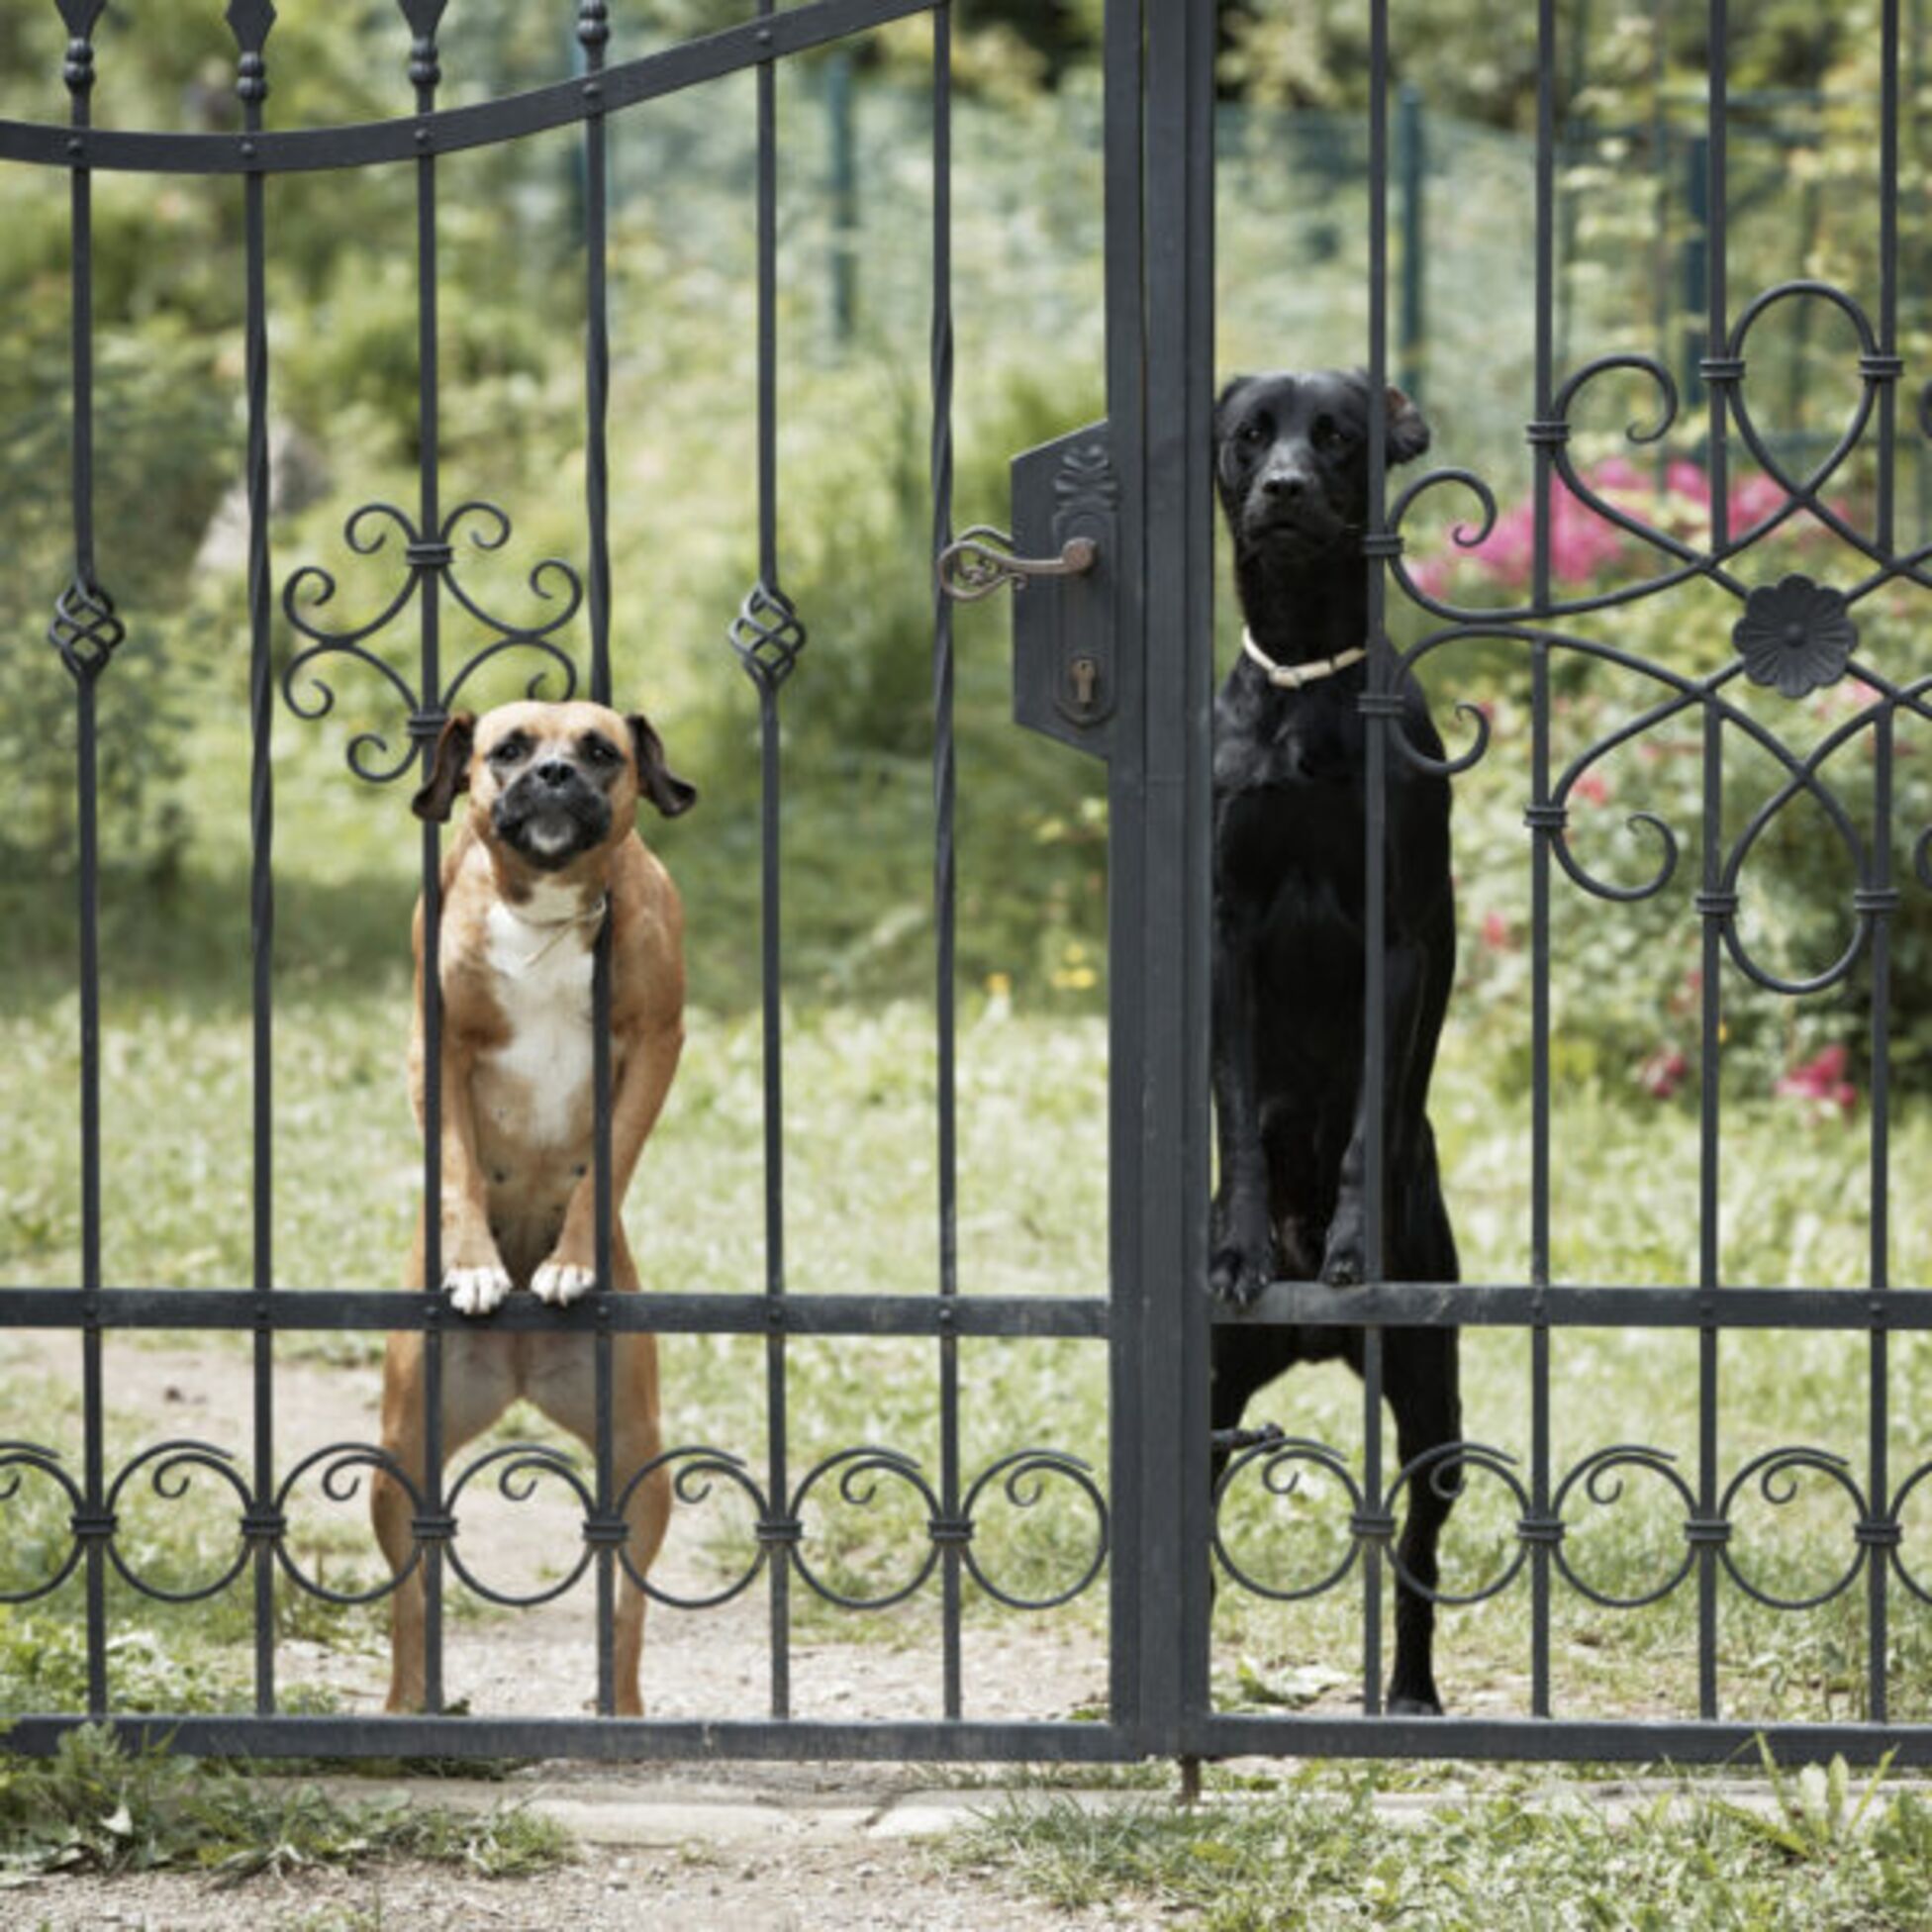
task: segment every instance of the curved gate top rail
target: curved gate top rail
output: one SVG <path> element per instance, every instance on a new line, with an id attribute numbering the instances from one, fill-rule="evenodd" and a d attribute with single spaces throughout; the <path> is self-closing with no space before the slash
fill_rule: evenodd
<path id="1" fill-rule="evenodd" d="M 209 175 L 316 171 L 400 161 L 491 145 L 573 124 L 837 41 L 931 9 L 932 0 L 821 0 L 661 49 L 603 70 L 491 101 L 372 123 L 277 132 L 245 131 L 229 134 L 121 131 L 0 120 L 0 160 L 135 172 Z"/>

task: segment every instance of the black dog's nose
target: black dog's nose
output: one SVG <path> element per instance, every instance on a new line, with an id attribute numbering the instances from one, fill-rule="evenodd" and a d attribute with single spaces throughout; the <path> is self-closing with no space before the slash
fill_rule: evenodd
<path id="1" fill-rule="evenodd" d="M 542 784 L 553 789 L 561 789 L 570 783 L 574 775 L 573 768 L 566 762 L 559 760 L 550 760 L 535 768 L 534 776 Z"/>
<path id="2" fill-rule="evenodd" d="M 1304 494 L 1305 480 L 1301 474 L 1293 472 L 1274 472 L 1265 477 L 1262 485 L 1264 493 L 1267 497 L 1294 501 Z"/>

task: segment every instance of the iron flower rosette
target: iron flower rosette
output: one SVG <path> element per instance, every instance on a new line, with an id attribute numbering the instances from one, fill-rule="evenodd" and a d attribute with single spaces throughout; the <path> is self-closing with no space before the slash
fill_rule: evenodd
<path id="1" fill-rule="evenodd" d="M 1734 627 L 1733 639 L 1752 682 L 1777 688 L 1786 699 L 1797 699 L 1842 677 L 1859 634 L 1842 592 L 1820 585 L 1804 574 L 1793 573 L 1748 594 L 1743 615 Z"/>

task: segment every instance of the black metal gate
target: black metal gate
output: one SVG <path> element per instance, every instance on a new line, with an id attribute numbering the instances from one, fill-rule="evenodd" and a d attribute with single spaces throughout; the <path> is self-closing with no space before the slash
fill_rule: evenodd
<path id="1" fill-rule="evenodd" d="M 1741 401 L 1753 321 L 1791 287 L 1733 311 L 1724 277 L 1726 0 L 1710 0 L 1708 464 L 1738 435 L 1784 485 L 1787 507 L 1746 531 L 1718 522 L 1700 550 L 1663 532 L 1633 532 L 1663 555 L 1655 576 L 1585 607 L 1556 595 L 1549 557 L 1558 480 L 1591 501 L 1567 451 L 1570 409 L 1594 376 L 1642 369 L 1676 416 L 1668 371 L 1611 355 L 1561 376 L 1555 359 L 1555 0 L 1539 0 L 1535 550 L 1531 600 L 1506 613 L 1462 611 L 1420 587 L 1402 562 L 1402 518 L 1428 478 L 1390 509 L 1377 457 L 1366 546 L 1374 629 L 1393 583 L 1440 622 L 1412 658 L 1468 635 L 1511 638 L 1533 680 L 1532 1225 L 1530 1280 L 1451 1287 L 1376 1280 L 1350 1293 L 1278 1283 L 1255 1312 L 1211 1312 L 1206 1296 L 1214 17 L 1210 0 L 1111 0 L 1106 12 L 1107 421 L 1021 462 L 1015 472 L 1014 545 L 1070 580 L 1022 601 L 1017 704 L 1023 719 L 1110 762 L 1111 1294 L 1103 1300 L 967 1297 L 956 1292 L 954 1242 L 952 630 L 946 596 L 932 601 L 940 1278 L 932 1296 L 788 1296 L 779 1086 L 780 704 L 806 626 L 780 583 L 774 72 L 777 62 L 909 15 L 933 25 L 931 507 L 935 560 L 952 542 L 949 9 L 945 0 L 761 0 L 755 20 L 637 59 L 610 61 L 606 0 L 580 0 L 578 78 L 482 105 L 439 110 L 436 0 L 400 0 L 416 112 L 378 125 L 276 133 L 265 126 L 269 0 L 232 0 L 242 128 L 231 136 L 95 132 L 88 116 L 103 0 L 57 0 L 70 39 L 67 127 L 0 123 L 0 160 L 66 170 L 73 192 L 73 575 L 49 634 L 71 676 L 79 728 L 83 1257 L 80 1283 L 0 1294 L 0 1325 L 73 1330 L 84 1386 L 84 1466 L 70 1471 L 48 1448 L 0 1444 L 0 1501 L 24 1481 L 52 1483 L 71 1500 L 72 1549 L 6 1600 L 27 1601 L 63 1586 L 87 1593 L 87 1712 L 19 1719 L 9 1741 L 42 1750 L 85 1716 L 113 1717 L 106 1584 L 111 1570 L 147 1589 L 117 1547 L 117 1499 L 136 1477 L 173 1483 L 193 1469 L 227 1484 L 240 1505 L 234 1563 L 201 1594 L 252 1587 L 255 1710 L 120 1721 L 193 1750 L 262 1754 L 1112 1758 L 1261 1752 L 1614 1759 L 1722 1758 L 1767 1727 L 1724 1721 L 1716 1658 L 1731 1499 L 1823 1452 L 1780 1451 L 1726 1477 L 1718 1436 L 1719 1344 L 1725 1328 L 1849 1329 L 1870 1334 L 1871 1456 L 1863 1477 L 1827 1460 L 1854 1504 L 1853 1556 L 1869 1604 L 1868 1722 L 1768 1727 L 1779 1752 L 1932 1759 L 1932 1727 L 1887 1727 L 1887 1618 L 1903 1591 L 1924 1594 L 1900 1558 L 1900 1510 L 1925 1472 L 1887 1469 L 1888 1337 L 1932 1327 L 1932 1295 L 1887 1287 L 1887 945 L 1899 897 L 1889 858 L 1893 717 L 1923 713 L 1927 679 L 1856 674 L 1877 695 L 1836 739 L 1871 730 L 1879 775 L 1879 817 L 1857 853 L 1856 946 L 1870 960 L 1877 1047 L 1870 1293 L 1729 1289 L 1716 1248 L 1719 1125 L 1716 1079 L 1706 1081 L 1702 1121 L 1702 1267 L 1694 1285 L 1579 1288 L 1550 1279 L 1550 891 L 1557 872 L 1597 890 L 1565 843 L 1566 802 L 1589 761 L 1555 772 L 1548 742 L 1553 652 L 1605 648 L 1564 631 L 1574 614 L 1707 579 L 1752 614 L 1748 550 L 1798 509 L 1832 521 L 1825 481 L 1876 429 L 1880 527 L 1873 538 L 1832 523 L 1870 572 L 1835 609 L 1896 580 L 1925 583 L 1923 553 L 1896 541 L 1898 0 L 1884 0 L 1883 287 L 1876 325 L 1848 295 L 1813 289 L 1856 320 L 1865 399 L 1842 449 L 1801 479 L 1777 469 Z M 460 1718 L 442 1713 L 441 1637 L 445 1573 L 468 1580 L 456 1535 L 455 1502 L 506 1452 L 441 1475 L 437 1430 L 442 1298 L 274 1287 L 270 1088 L 273 771 L 268 757 L 276 597 L 270 553 L 265 222 L 274 177 L 298 170 L 398 166 L 415 172 L 418 211 L 421 494 L 415 513 L 373 502 L 345 530 L 350 547 L 400 536 L 406 569 L 392 601 L 373 621 L 334 629 L 324 619 L 335 580 L 309 564 L 281 581 L 286 620 L 305 641 L 282 679 L 304 715 L 328 710 L 294 681 L 333 655 L 389 682 L 407 742 L 356 737 L 355 774 L 387 782 L 422 762 L 478 657 L 452 669 L 441 660 L 437 619 L 452 600 L 494 636 L 549 662 L 553 696 L 578 675 L 555 635 L 582 605 L 589 626 L 584 688 L 612 691 L 607 478 L 606 130 L 609 116 L 653 98 L 747 69 L 758 78 L 759 576 L 730 627 L 755 693 L 762 750 L 767 1280 L 763 1294 L 612 1294 L 608 1049 L 599 1056 L 599 1289 L 579 1308 L 554 1311 L 520 1300 L 494 1317 L 503 1326 L 582 1334 L 599 1370 L 599 1453 L 588 1483 L 539 1446 L 514 1454 L 571 1485 L 583 1503 L 584 1537 L 568 1582 L 594 1572 L 599 1600 L 598 1718 Z M 95 690 L 127 634 L 93 526 L 91 196 L 98 169 L 236 178 L 245 242 L 254 944 L 254 1280 L 246 1288 L 188 1292 L 109 1284 L 103 1274 Z M 437 188 L 440 156 L 549 129 L 581 126 L 588 245 L 585 252 L 586 570 L 546 562 L 547 587 L 561 594 L 543 624 L 516 624 L 478 607 L 456 570 L 461 526 L 493 548 L 511 538 L 510 518 L 491 503 L 445 502 L 438 472 Z M 1364 1716 L 1220 1714 L 1209 1691 L 1211 1497 L 1206 1365 L 1212 1321 L 1369 1326 L 1360 1473 L 1314 1444 L 1259 1441 L 1235 1470 L 1286 1471 L 1310 1461 L 1341 1483 L 1352 1502 L 1349 1555 L 1316 1592 L 1360 1578 Z M 705 1448 L 660 1459 L 685 1484 L 735 1484 L 757 1509 L 758 1558 L 736 1587 L 769 1592 L 771 1714 L 761 1721 L 619 1720 L 615 1708 L 612 1610 L 626 1562 L 624 1500 L 645 1472 L 615 1468 L 611 1449 L 612 1337 L 623 1330 L 764 1336 L 770 1406 L 766 1467 Z M 432 1432 L 427 1488 L 414 1497 L 418 1560 L 429 1598 L 429 1714 L 378 1720 L 290 1715 L 277 1710 L 274 1605 L 277 1591 L 328 1593 L 287 1542 L 286 1502 L 304 1477 L 340 1484 L 384 1461 L 374 1445 L 344 1443 L 286 1469 L 277 1456 L 272 1368 L 277 1335 L 299 1330 L 420 1329 L 426 1335 Z M 801 1502 L 820 1482 L 888 1474 L 912 1484 L 924 1501 L 928 1542 L 913 1589 L 937 1577 L 944 1716 L 936 1721 L 806 1722 L 790 1715 L 791 1590 L 828 1594 L 801 1540 Z M 1458 1467 L 1506 1485 L 1520 1506 L 1515 1549 L 1488 1596 L 1523 1579 L 1532 1595 L 1529 1712 L 1516 1718 L 1391 1719 L 1380 1714 L 1387 1551 L 1404 1488 Z M 1059 1477 L 1076 1484 L 1094 1509 L 1094 1565 L 1111 1590 L 1111 1687 L 1104 1722 L 978 1722 L 963 1713 L 959 1606 L 967 1578 L 998 1594 L 972 1548 L 975 1504 L 993 1483 Z M 1623 1466 L 1663 1472 L 1685 1502 L 1683 1565 L 1665 1588 L 1698 1593 L 1699 1710 L 1679 1722 L 1585 1722 L 1551 1711 L 1550 1607 L 1554 1584 L 1589 1588 L 1565 1561 L 1565 1503 Z M 1529 1467 L 1522 1478 L 1497 1450 L 1389 1473 L 1382 1449 L 1382 1327 L 1501 1323 L 1527 1330 Z M 1699 1441 L 1693 1481 L 1645 1446 L 1609 1445 L 1567 1474 L 1552 1467 L 1549 1391 L 1556 1330 L 1581 1325 L 1682 1326 L 1700 1335 Z M 787 1457 L 787 1341 L 801 1335 L 928 1337 L 933 1345 L 942 1456 L 935 1480 L 889 1451 L 849 1450 L 800 1473 Z M 252 1453 L 233 1459 L 219 1444 L 160 1443 L 112 1473 L 103 1457 L 103 1337 L 111 1329 L 236 1330 L 253 1335 Z M 1111 1466 L 1104 1484 L 1060 1446 L 1024 1447 L 971 1473 L 961 1465 L 958 1344 L 970 1336 L 1065 1336 L 1106 1348 L 1111 1366 Z M 1752 667 L 1750 650 L 1708 678 L 1624 658 L 1667 688 L 1650 718 L 1700 716 L 1705 762 L 1702 1016 L 1706 1068 L 1718 1060 L 1726 960 L 1770 985 L 1737 937 L 1737 872 L 1752 844 L 1723 842 L 1720 778 L 1727 733 L 1746 732 L 1784 761 L 1787 792 L 1826 799 L 1817 754 L 1797 755 L 1739 712 L 1724 687 Z M 1374 0 L 1369 364 L 1381 447 L 1388 279 L 1387 0 Z M 1380 943 L 1385 780 L 1391 761 L 1390 654 L 1376 668 L 1363 709 L 1370 717 L 1369 985 L 1371 1064 L 1386 1052 Z M 365 646 L 413 608 L 423 644 L 413 681 Z M 982 533 L 953 559 L 955 585 L 1027 573 Z M 423 1190 L 437 1201 L 439 1133 L 431 1083 Z M 437 837 L 422 840 L 432 952 L 437 920 Z M 440 1018 L 433 975 L 425 1020 L 433 1062 Z"/>
<path id="2" fill-rule="evenodd" d="M 416 90 L 415 114 L 378 124 L 279 133 L 266 126 L 271 0 L 232 0 L 242 126 L 234 135 L 112 133 L 90 126 L 102 0 L 57 0 L 67 31 L 68 125 L 0 124 L 0 160 L 65 170 L 71 179 L 73 572 L 48 634 L 74 684 L 79 745 L 82 1280 L 0 1295 L 0 1324 L 74 1330 L 82 1366 L 84 1468 L 36 1443 L 0 1444 L 0 1493 L 50 1483 L 71 1502 L 72 1547 L 53 1574 L 11 1585 L 6 1602 L 32 1602 L 77 1578 L 86 1603 L 87 1715 L 115 1714 L 108 1575 L 158 1597 L 120 1545 L 117 1504 L 137 1479 L 176 1497 L 191 1477 L 227 1485 L 240 1507 L 235 1559 L 190 1596 L 253 1587 L 255 1713 L 123 1720 L 188 1749 L 262 1753 L 1120 1757 L 1172 1738 L 1179 1681 L 1171 1599 L 1180 1495 L 1166 1449 L 1185 1433 L 1165 1334 L 1199 1222 L 1203 1187 L 1180 1185 L 1183 1160 L 1203 1168 L 1198 974 L 1200 921 L 1165 917 L 1194 871 L 1206 681 L 1208 109 L 1212 12 L 1124 1 L 1108 9 L 1105 153 L 1110 422 L 1066 452 L 1070 514 L 1104 521 L 1106 543 L 1071 604 L 1089 640 L 1058 695 L 1112 762 L 1114 1064 L 1149 1074 L 1121 1082 L 1112 1112 L 1113 1297 L 1041 1300 L 959 1295 L 955 1269 L 953 638 L 951 598 L 932 584 L 939 1277 L 933 1296 L 787 1294 L 779 936 L 781 693 L 806 648 L 806 621 L 781 586 L 777 473 L 778 63 L 910 16 L 931 21 L 931 529 L 934 559 L 952 538 L 951 15 L 946 0 L 761 0 L 745 25 L 616 62 L 607 0 L 580 0 L 581 76 L 477 106 L 438 108 L 440 0 L 401 0 L 395 58 Z M 728 631 L 756 697 L 761 744 L 766 1282 L 761 1294 L 613 1294 L 608 932 L 596 951 L 598 1289 L 571 1310 L 517 1300 L 495 1317 L 505 1327 L 580 1334 L 597 1361 L 597 1458 L 589 1480 L 541 1444 L 503 1448 L 441 1470 L 444 1297 L 276 1288 L 271 1115 L 275 605 L 298 641 L 278 684 L 298 717 L 330 712 L 332 666 L 350 662 L 393 694 L 395 725 L 351 737 L 346 759 L 358 779 L 386 785 L 425 763 L 471 673 L 502 651 L 533 659 L 532 695 L 610 697 L 608 119 L 633 105 L 748 70 L 756 74 L 758 575 Z M 92 181 L 100 169 L 235 179 L 244 209 L 253 957 L 253 1282 L 204 1293 L 108 1283 L 102 1269 L 100 955 L 96 690 L 129 633 L 95 544 Z M 486 500 L 447 501 L 438 465 L 438 171 L 443 155 L 574 125 L 583 139 L 587 569 L 542 560 L 530 585 L 551 601 L 540 622 L 499 617 L 462 582 L 458 536 L 495 550 L 513 538 L 510 514 Z M 311 562 L 278 580 L 269 555 L 267 213 L 279 175 L 387 165 L 412 169 L 416 181 L 420 492 L 415 511 L 371 501 L 348 518 L 345 542 L 366 557 L 399 537 L 403 572 L 388 605 L 361 622 L 337 619 L 333 573 Z M 615 1594 L 627 1571 L 656 1599 L 695 1608 L 631 1569 L 624 1504 L 660 1468 L 685 1497 L 729 1485 L 756 1509 L 756 1557 L 718 1603 L 761 1582 L 769 1596 L 770 1718 L 760 1722 L 615 1722 Z M 378 1470 L 408 1490 L 427 1607 L 427 1714 L 380 1723 L 283 1712 L 276 1688 L 276 1592 L 358 1602 L 304 1570 L 290 1544 L 288 1503 L 305 1479 L 339 1497 Z M 973 1548 L 976 1506 L 1000 1491 L 1022 1502 L 1047 1479 L 1069 1483 L 1092 1510 L 1092 1558 L 1059 1602 L 1110 1575 L 1115 1639 L 1108 1722 L 972 1722 L 961 1713 L 960 1605 L 967 1579 L 1012 1604 Z M 545 1600 L 592 1571 L 598 1595 L 597 1719 L 473 1719 L 443 1714 L 444 1594 L 450 1574 L 499 1602 Z M 713 1448 L 672 1448 L 638 1471 L 613 1466 L 613 1335 L 643 1331 L 764 1336 L 769 1402 L 765 1468 Z M 278 1334 L 400 1327 L 425 1335 L 429 1478 L 419 1485 L 374 1443 L 342 1442 L 286 1466 L 277 1449 L 272 1364 Z M 936 1577 L 942 1596 L 941 1721 L 835 1724 L 793 1718 L 790 1679 L 794 1590 L 864 1609 L 910 1595 Z M 1112 1431 L 1112 1467 L 1099 1479 L 1067 1448 L 1016 1446 L 977 1472 L 961 1466 L 958 1350 L 969 1336 L 1065 1336 L 1111 1350 L 1114 1408 L 1148 1424 Z M 799 1335 L 931 1338 L 941 1461 L 933 1478 L 898 1451 L 856 1445 L 801 1470 L 787 1450 L 787 1343 Z M 103 1334 L 139 1328 L 253 1334 L 252 1454 L 194 1440 L 162 1442 L 113 1471 L 104 1459 Z M 583 1506 L 583 1538 L 563 1581 L 523 1598 L 488 1590 L 463 1563 L 455 1504 L 482 1478 L 516 1489 L 539 1476 L 566 1485 Z M 801 1511 L 821 1484 L 846 1493 L 889 1479 L 910 1485 L 923 1506 L 927 1541 L 911 1584 L 880 1600 L 843 1597 L 815 1571 Z M 440 1281 L 438 1093 L 429 1082 L 423 1170 L 428 1281 Z M 427 956 L 437 954 L 439 836 L 432 824 L 421 839 Z M 487 633 L 485 648 L 453 668 L 440 649 L 439 619 L 457 610 Z M 379 653 L 379 632 L 414 616 L 422 645 L 413 679 Z M 80 1716 L 25 1715 L 8 1732 L 16 1747 L 45 1750 Z M 432 973 L 424 997 L 428 1064 L 436 1065 L 442 1004 Z M 579 668 L 558 637 L 582 609 L 590 647 Z M 1191 651 L 1143 654 L 1148 634 L 1196 639 Z"/>

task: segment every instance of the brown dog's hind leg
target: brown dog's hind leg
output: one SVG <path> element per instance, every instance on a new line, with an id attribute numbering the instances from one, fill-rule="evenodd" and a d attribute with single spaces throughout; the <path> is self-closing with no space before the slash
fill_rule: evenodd
<path id="1" fill-rule="evenodd" d="M 626 1394 L 614 1423 L 613 1462 L 619 1490 L 661 1451 L 656 1393 L 657 1380 L 655 1336 L 640 1334 L 623 1336 L 616 1342 L 615 1385 Z M 616 1714 L 634 1717 L 642 1715 L 639 1675 L 646 1605 L 645 1594 L 628 1572 L 622 1575 L 615 1629 Z M 625 1509 L 628 1533 L 626 1554 L 638 1576 L 647 1576 L 665 1537 L 672 1505 L 670 1472 L 659 1468 L 634 1487 Z"/>
<path id="2" fill-rule="evenodd" d="M 444 1342 L 443 1462 L 502 1414 L 515 1393 L 507 1335 L 450 1335 Z M 392 1332 L 385 1352 L 381 1443 L 386 1456 L 423 1494 L 427 1489 L 423 1395 L 423 1337 L 415 1331 Z M 426 1701 L 425 1627 L 427 1601 L 420 1563 L 398 1585 L 391 1596 L 392 1677 L 385 1708 L 391 1712 L 421 1711 Z M 371 1516 L 376 1537 L 393 1576 L 401 1576 L 415 1546 L 415 1502 L 406 1485 L 380 1469 L 371 1485 Z"/>

